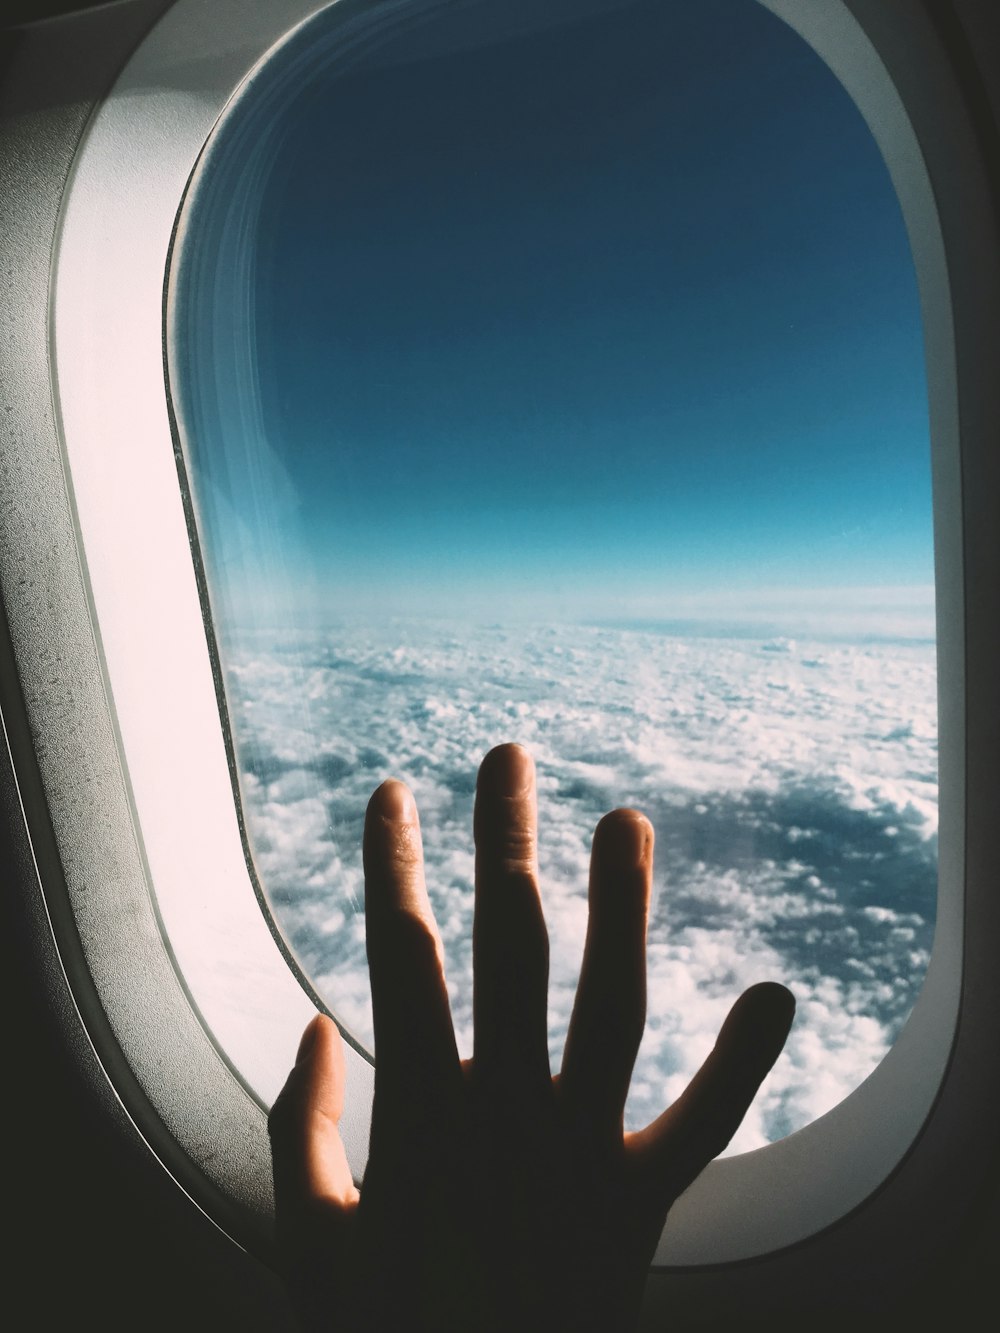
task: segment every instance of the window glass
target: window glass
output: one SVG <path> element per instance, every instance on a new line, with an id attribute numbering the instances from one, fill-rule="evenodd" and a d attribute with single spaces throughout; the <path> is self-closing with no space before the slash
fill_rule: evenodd
<path id="1" fill-rule="evenodd" d="M 557 1069 L 584 940 L 589 836 L 605 809 L 629 803 L 649 813 L 658 834 L 647 1026 L 627 1110 L 628 1126 L 644 1124 L 689 1080 L 738 990 L 762 978 L 786 979 L 800 1002 L 791 1043 L 732 1148 L 760 1147 L 817 1117 L 859 1084 L 883 1057 L 910 1011 L 931 951 L 936 887 L 937 751 L 929 445 L 921 324 L 912 261 L 897 201 L 873 139 L 846 92 L 808 46 L 753 0 L 565 3 L 373 6 L 365 23 L 338 4 L 304 27 L 257 71 L 217 128 L 192 183 L 175 249 L 169 370 L 251 862 L 272 916 L 302 971 L 361 1043 L 371 1045 L 360 846 L 364 808 L 373 786 L 392 774 L 412 785 L 422 814 L 430 892 L 442 932 L 461 1052 L 471 1053 L 472 796 L 477 760 L 501 740 L 523 741 L 538 762 L 543 896 L 552 945 L 549 1025 Z"/>

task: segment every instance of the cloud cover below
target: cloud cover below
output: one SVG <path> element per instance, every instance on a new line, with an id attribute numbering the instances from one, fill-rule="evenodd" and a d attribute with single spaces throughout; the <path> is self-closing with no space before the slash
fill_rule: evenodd
<path id="1" fill-rule="evenodd" d="M 736 1152 L 764 1145 L 821 1115 L 860 1083 L 881 1060 L 912 1007 L 931 951 L 936 889 L 937 765 L 934 649 L 926 643 L 860 643 L 672 636 L 639 629 L 394 621 L 381 625 L 346 623 L 320 633 L 246 633 L 227 645 L 227 683 L 253 858 L 279 925 L 305 970 L 345 1025 L 371 1047 L 360 847 L 364 808 L 373 787 L 390 774 L 408 781 L 420 805 L 430 894 L 443 939 L 454 1018 L 462 1055 L 471 1053 L 472 804 L 478 759 L 495 743 L 516 739 L 532 750 L 538 771 L 542 895 L 551 943 L 549 1018 L 553 1069 L 558 1068 L 583 949 L 590 837 L 601 814 L 616 805 L 635 805 L 651 816 L 658 839 L 649 943 L 648 1018 L 625 1118 L 629 1128 L 643 1125 L 680 1091 L 708 1052 L 727 1009 L 741 989 L 762 979 L 783 979 L 797 995 L 798 1014 L 789 1045 L 730 1148 Z"/>

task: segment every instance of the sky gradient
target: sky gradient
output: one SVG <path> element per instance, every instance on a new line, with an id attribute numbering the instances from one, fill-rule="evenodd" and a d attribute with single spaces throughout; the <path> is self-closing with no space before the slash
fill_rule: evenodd
<path id="1" fill-rule="evenodd" d="M 194 451 L 210 560 L 235 587 L 274 582 L 276 595 L 315 597 L 331 612 L 602 617 L 716 616 L 723 620 L 822 594 L 849 622 L 854 588 L 882 615 L 892 606 L 933 614 L 929 449 L 921 322 L 912 262 L 897 201 L 872 136 L 837 80 L 798 36 L 752 0 L 655 1 L 454 53 L 406 59 L 417 44 L 391 43 L 352 70 L 302 86 L 271 121 L 277 148 L 257 182 L 259 215 L 237 235 L 252 299 L 244 349 L 254 362 L 255 429 L 218 388 L 218 416 Z M 244 137 L 224 124 L 214 154 L 238 172 Z M 199 209 L 224 209 L 223 170 L 205 172 Z M 214 265 L 235 264 L 233 240 L 221 244 Z M 236 438 L 224 450 L 211 447 L 212 429 Z M 264 573 L 260 551 L 281 549 Z"/>

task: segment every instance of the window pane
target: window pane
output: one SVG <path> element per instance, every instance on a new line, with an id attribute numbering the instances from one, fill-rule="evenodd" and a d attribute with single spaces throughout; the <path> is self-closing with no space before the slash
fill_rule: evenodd
<path id="1" fill-rule="evenodd" d="M 617 803 L 644 808 L 657 828 L 656 896 L 650 934 L 649 1018 L 626 1118 L 635 1127 L 657 1113 L 702 1060 L 735 993 L 758 979 L 787 979 L 800 1003 L 790 1048 L 733 1147 L 752 1148 L 804 1124 L 850 1092 L 884 1055 L 910 1010 L 930 953 L 936 884 L 936 714 L 929 452 L 921 325 L 913 269 L 899 208 L 872 137 L 841 86 L 799 38 L 752 0 L 544 5 L 452 5 L 398 27 L 321 14 L 260 70 L 218 128 L 191 190 L 174 276 L 172 388 L 193 495 L 252 859 L 280 931 L 337 1016 L 370 1044 L 360 851 L 362 815 L 372 787 L 391 773 L 411 783 L 421 810 L 432 899 L 442 932 L 461 1050 L 471 1052 L 472 792 L 477 761 L 496 742 L 522 740 L 539 764 L 542 893 L 553 946 L 549 1029 L 557 1068 L 585 932 L 588 841 L 599 815 Z"/>

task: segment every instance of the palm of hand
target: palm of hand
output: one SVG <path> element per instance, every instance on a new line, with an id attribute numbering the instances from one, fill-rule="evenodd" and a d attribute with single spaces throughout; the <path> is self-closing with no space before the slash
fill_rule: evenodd
<path id="1" fill-rule="evenodd" d="M 648 1268 L 670 1204 L 730 1138 L 783 1045 L 794 1007 L 789 993 L 776 984 L 752 987 L 734 1007 L 709 1058 L 683 1096 L 640 1134 L 622 1134 L 622 1112 L 645 1018 L 645 939 L 652 866 L 652 828 L 640 814 L 622 809 L 602 819 L 593 841 L 588 941 L 560 1076 L 550 1076 L 546 1032 L 548 945 L 536 882 L 534 772 L 529 757 L 516 746 L 491 751 L 480 771 L 476 806 L 475 1041 L 472 1061 L 458 1060 L 444 979 L 440 942 L 425 891 L 416 808 L 402 783 L 383 783 L 370 802 L 365 831 L 366 915 L 377 1059 L 369 1162 L 360 1196 L 351 1178 L 337 1128 L 343 1104 L 343 1062 L 339 1035 L 331 1019 L 317 1018 L 306 1031 L 297 1063 L 271 1114 L 279 1246 L 306 1327 L 372 1332 L 386 1330 L 533 1330 L 604 1333 L 634 1326 Z"/>

